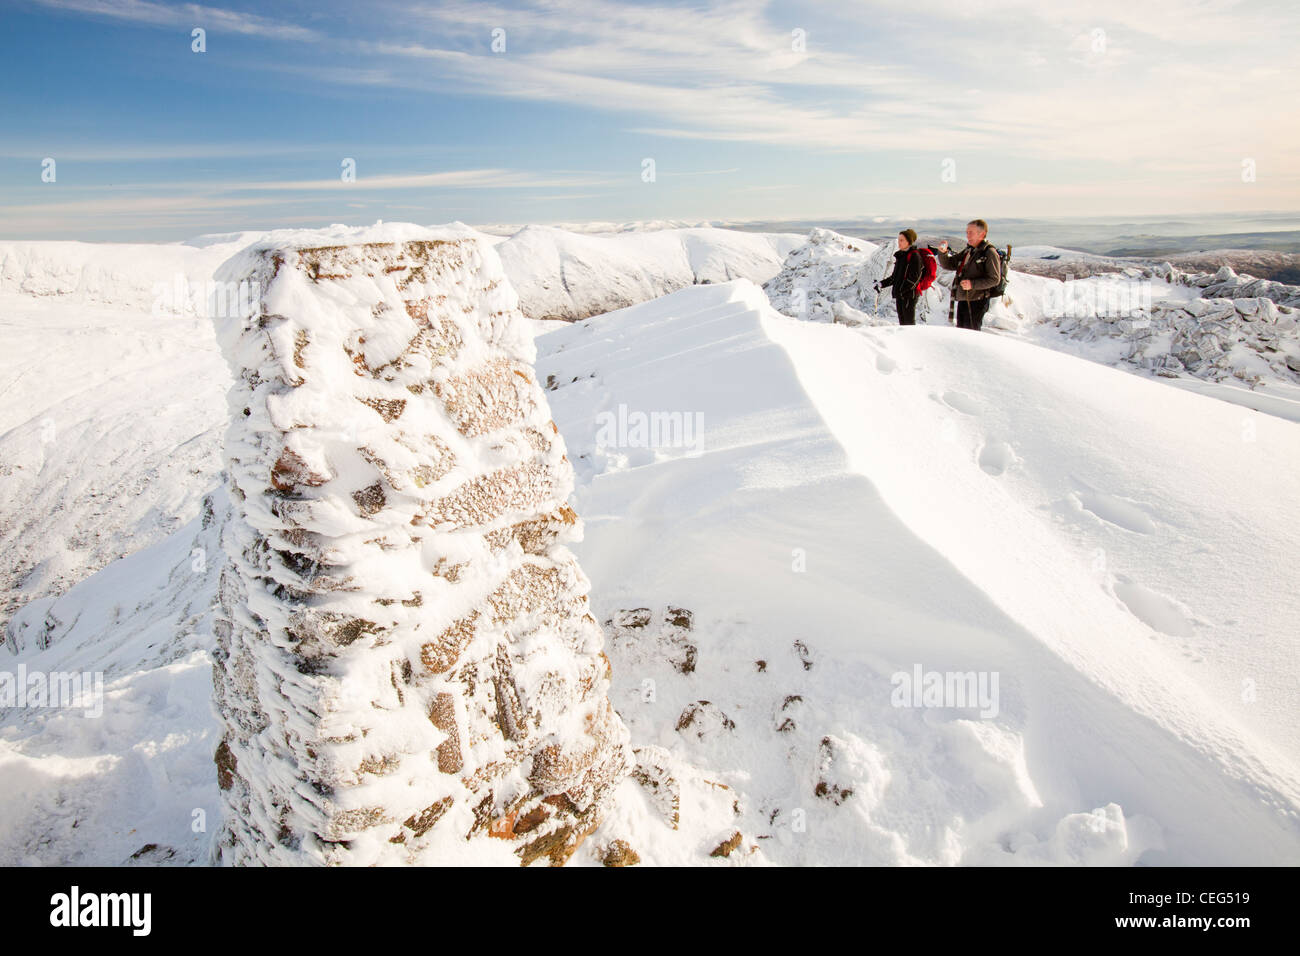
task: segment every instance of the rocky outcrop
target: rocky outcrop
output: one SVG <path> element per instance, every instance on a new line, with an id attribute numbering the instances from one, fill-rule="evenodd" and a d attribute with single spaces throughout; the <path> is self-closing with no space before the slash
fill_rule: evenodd
<path id="1" fill-rule="evenodd" d="M 600 627 L 588 611 L 588 582 L 565 543 L 579 534 L 580 520 L 567 504 L 573 472 L 531 365 L 535 353 L 494 250 L 467 231 L 379 227 L 327 234 L 271 234 L 221 267 L 219 278 L 255 284 L 254 315 L 218 321 L 218 337 L 234 375 L 225 450 L 232 511 L 224 529 L 214 682 L 222 733 L 215 760 L 226 816 L 212 849 L 215 862 L 245 864 L 563 863 L 601 819 L 613 788 L 633 767 L 627 732 L 606 696 L 609 674 Z"/>
<path id="2" fill-rule="evenodd" d="M 1226 264 L 1213 273 L 1201 272 L 1187 272 L 1167 262 L 1147 270 L 1152 276 L 1163 279 L 1168 283 L 1186 286 L 1202 290 L 1200 295 L 1205 298 L 1249 299 L 1256 298 L 1266 298 L 1279 305 L 1300 309 L 1300 286 L 1239 273 Z"/>
<path id="3" fill-rule="evenodd" d="M 1253 388 L 1267 381 L 1300 382 L 1300 311 L 1279 305 L 1267 297 L 1199 298 L 1183 301 L 1161 301 L 1125 316 L 1111 316 L 1104 313 L 1068 316 L 1053 320 L 1057 330 L 1085 343 L 1109 337 L 1127 343 L 1121 357 L 1126 362 L 1170 378 L 1187 374 L 1215 382 L 1233 378 Z"/>
<path id="4" fill-rule="evenodd" d="M 763 288 L 774 308 L 791 317 L 815 321 L 833 321 L 837 303 L 843 303 L 856 310 L 870 312 L 875 297 L 873 283 L 877 277 L 867 269 L 869 259 L 882 248 L 870 242 L 850 238 L 826 229 L 814 228 L 805 243 L 787 256 L 779 273 L 764 284 Z"/>

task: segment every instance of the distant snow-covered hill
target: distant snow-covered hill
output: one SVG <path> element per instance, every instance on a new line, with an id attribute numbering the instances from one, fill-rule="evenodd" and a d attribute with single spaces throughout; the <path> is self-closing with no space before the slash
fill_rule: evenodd
<path id="1" fill-rule="evenodd" d="M 591 235 L 572 233 L 550 227 L 528 226 L 496 245 L 507 275 L 518 293 L 524 314 L 535 319 L 580 319 L 632 305 L 690 285 L 724 282 L 741 277 L 761 284 L 779 271 L 787 254 L 805 243 L 805 237 L 786 234 L 757 234 L 710 228 L 687 228 Z"/>
<path id="2" fill-rule="evenodd" d="M 552 227 L 526 226 L 509 236 L 478 234 L 496 245 L 508 277 L 520 296 L 522 312 L 530 318 L 574 320 L 633 304 L 686 286 L 747 278 L 760 284 L 778 272 L 787 253 L 803 244 L 806 238 L 793 234 L 743 232 L 708 227 L 658 228 L 641 231 L 575 232 Z M 0 241 L 0 293 L 171 313 L 201 309 L 214 268 L 264 234 L 251 232 L 198 237 L 180 244 L 91 243 L 64 241 Z"/>

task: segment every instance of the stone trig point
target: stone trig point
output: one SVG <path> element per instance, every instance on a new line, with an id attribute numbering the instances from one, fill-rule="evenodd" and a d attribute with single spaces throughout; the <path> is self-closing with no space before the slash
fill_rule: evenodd
<path id="1" fill-rule="evenodd" d="M 218 338 L 234 375 L 225 452 L 232 511 L 225 517 L 214 683 L 221 735 L 215 765 L 226 813 L 213 845 L 213 862 L 240 864 L 419 864 L 564 862 L 600 821 L 612 792 L 632 764 L 627 732 L 607 698 L 608 670 L 601 629 L 588 610 L 586 579 L 565 543 L 580 534 L 579 518 L 567 504 L 574 474 L 534 373 L 532 339 L 493 248 L 464 229 L 389 225 L 360 230 L 274 233 L 225 263 L 215 279 L 254 284 L 252 315 L 217 318 Z"/>

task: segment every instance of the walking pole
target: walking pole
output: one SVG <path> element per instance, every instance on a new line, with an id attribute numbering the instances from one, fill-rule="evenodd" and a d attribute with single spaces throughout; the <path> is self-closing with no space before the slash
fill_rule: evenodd
<path id="1" fill-rule="evenodd" d="M 955 315 L 956 299 L 955 294 L 961 267 L 955 271 L 950 289 L 950 298 L 948 316 L 948 325 L 955 325 Z"/>
<path id="2" fill-rule="evenodd" d="M 967 253 L 962 259 L 955 271 L 950 289 L 949 320 L 950 325 L 955 324 L 956 292 L 959 286 L 960 276 L 970 255 L 968 243 L 967 249 Z"/>

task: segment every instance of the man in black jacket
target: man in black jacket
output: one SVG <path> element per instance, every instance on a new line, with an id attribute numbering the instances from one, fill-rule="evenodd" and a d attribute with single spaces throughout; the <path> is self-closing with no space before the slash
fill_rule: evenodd
<path id="1" fill-rule="evenodd" d="M 924 261 L 920 251 L 913 248 L 917 238 L 915 230 L 908 228 L 899 233 L 898 242 L 899 250 L 894 255 L 895 261 L 892 275 L 875 285 L 876 292 L 887 287 L 891 287 L 901 325 L 915 325 L 915 310 L 918 296 L 916 288 L 925 271 Z"/>
<path id="2" fill-rule="evenodd" d="M 987 241 L 988 225 L 983 219 L 975 219 L 966 225 L 967 248 L 955 253 L 949 253 L 946 240 L 939 245 L 938 263 L 944 268 L 955 271 L 952 293 L 957 302 L 956 324 L 958 328 L 966 328 L 981 331 L 984 317 L 991 303 L 990 293 L 1001 281 L 1001 259 L 997 250 Z"/>

